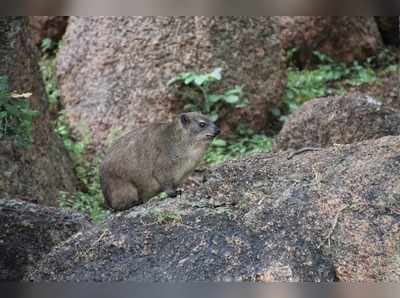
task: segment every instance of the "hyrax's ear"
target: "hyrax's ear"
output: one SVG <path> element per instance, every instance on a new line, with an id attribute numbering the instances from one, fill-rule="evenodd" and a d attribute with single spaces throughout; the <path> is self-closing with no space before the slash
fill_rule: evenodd
<path id="1" fill-rule="evenodd" d="M 190 120 L 187 114 L 183 113 L 181 114 L 180 115 L 180 120 L 182 124 L 183 127 L 187 127 L 189 125 L 190 121 Z"/>

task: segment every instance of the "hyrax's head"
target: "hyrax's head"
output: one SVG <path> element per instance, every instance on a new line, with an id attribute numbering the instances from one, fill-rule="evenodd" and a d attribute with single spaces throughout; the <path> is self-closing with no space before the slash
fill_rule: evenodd
<path id="1" fill-rule="evenodd" d="M 183 113 L 178 116 L 178 121 L 183 129 L 186 136 L 193 142 L 211 142 L 213 138 L 217 136 L 220 132 L 220 129 L 206 116 L 200 113 L 194 112 L 188 113 Z"/>

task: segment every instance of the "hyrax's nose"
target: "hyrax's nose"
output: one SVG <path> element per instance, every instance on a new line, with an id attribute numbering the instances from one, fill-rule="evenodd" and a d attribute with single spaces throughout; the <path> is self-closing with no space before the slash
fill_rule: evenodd
<path id="1" fill-rule="evenodd" d="M 221 131 L 220 130 L 218 127 L 215 127 L 214 132 L 214 136 L 218 136 L 216 135 L 220 134 Z"/>

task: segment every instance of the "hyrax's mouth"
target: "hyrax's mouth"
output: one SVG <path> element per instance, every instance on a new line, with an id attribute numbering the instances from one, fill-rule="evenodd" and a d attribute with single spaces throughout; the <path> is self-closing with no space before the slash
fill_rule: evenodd
<path id="1" fill-rule="evenodd" d="M 207 134 L 206 137 L 207 139 L 211 140 L 215 138 L 215 135 L 213 134 Z"/>
<path id="2" fill-rule="evenodd" d="M 215 128 L 215 130 L 211 133 L 206 134 L 206 137 L 209 139 L 213 139 L 218 135 L 220 134 L 220 130 L 219 128 Z"/>
<path id="3" fill-rule="evenodd" d="M 207 134 L 206 137 L 210 139 L 214 139 L 219 133 L 216 133 L 212 134 Z"/>

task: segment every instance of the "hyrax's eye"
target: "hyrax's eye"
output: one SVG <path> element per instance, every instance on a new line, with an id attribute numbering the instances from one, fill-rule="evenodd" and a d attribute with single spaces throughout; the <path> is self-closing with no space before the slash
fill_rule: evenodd
<path id="1" fill-rule="evenodd" d="M 205 128 L 207 125 L 207 123 L 205 122 L 200 122 L 199 125 L 201 128 Z"/>

